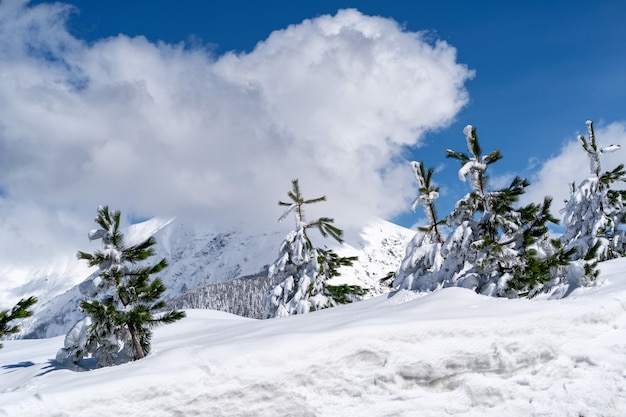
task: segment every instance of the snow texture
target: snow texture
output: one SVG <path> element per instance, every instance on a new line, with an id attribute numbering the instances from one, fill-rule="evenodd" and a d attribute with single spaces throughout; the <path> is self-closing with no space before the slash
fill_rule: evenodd
<path id="1" fill-rule="evenodd" d="M 153 351 L 146 359 L 115 367 L 79 372 L 90 368 L 89 362 L 75 368 L 60 367 L 52 357 L 63 337 L 37 340 L 9 340 L 0 354 L 0 416 L 172 416 L 177 415 L 244 416 L 451 416 L 488 417 L 591 416 L 620 417 L 626 408 L 626 258 L 602 263 L 598 287 L 576 289 L 566 300 L 508 300 L 481 296 L 461 288 L 450 288 L 427 295 L 407 291 L 304 315 L 261 321 L 208 310 L 187 311 L 187 319 L 154 330 Z"/>

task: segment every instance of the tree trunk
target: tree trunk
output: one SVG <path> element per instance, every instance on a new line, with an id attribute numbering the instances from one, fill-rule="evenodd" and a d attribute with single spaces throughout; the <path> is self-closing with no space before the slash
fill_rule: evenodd
<path id="1" fill-rule="evenodd" d="M 137 357 L 134 359 L 143 359 L 145 356 L 145 354 L 142 347 L 138 337 L 137 332 L 133 323 L 129 322 L 128 321 L 127 325 L 135 350 Z"/>

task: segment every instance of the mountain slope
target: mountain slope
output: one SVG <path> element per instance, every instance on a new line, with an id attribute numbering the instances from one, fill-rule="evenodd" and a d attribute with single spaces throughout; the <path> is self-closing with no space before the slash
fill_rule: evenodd
<path id="1" fill-rule="evenodd" d="M 241 277 L 263 275 L 264 268 L 275 260 L 283 237 L 282 233 L 252 233 L 236 229 L 224 230 L 177 221 L 153 219 L 148 221 L 130 226 L 125 232 L 127 243 L 132 244 L 154 235 L 157 241 L 153 261 L 165 257 L 171 265 L 159 275 L 168 290 L 164 294 L 165 300 L 171 300 L 209 284 L 229 282 Z M 360 258 L 353 268 L 343 268 L 340 280 L 344 282 L 356 283 L 372 290 L 375 295 L 384 291 L 378 280 L 398 267 L 407 244 L 415 232 L 382 220 L 375 220 L 361 231 L 347 238 L 347 243 L 337 249 L 343 255 L 355 255 Z M 78 306 L 83 297 L 80 291 L 80 283 L 73 283 L 65 292 L 48 299 L 39 295 L 42 301 L 36 306 L 34 316 L 22 323 L 22 336 L 30 338 L 50 337 L 66 333 L 83 315 L 78 311 Z M 93 242 L 87 250 L 92 251 L 100 248 L 99 242 Z M 95 267 L 90 272 L 98 272 Z"/>

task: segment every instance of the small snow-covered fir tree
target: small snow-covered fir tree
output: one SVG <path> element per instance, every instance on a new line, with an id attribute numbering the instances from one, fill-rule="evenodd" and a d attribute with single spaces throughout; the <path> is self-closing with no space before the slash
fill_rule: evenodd
<path id="1" fill-rule="evenodd" d="M 333 225 L 334 219 L 323 217 L 311 222 L 306 222 L 303 205 L 318 203 L 326 200 L 325 196 L 306 200 L 302 196 L 298 182 L 296 178 L 292 182 L 292 191 L 287 193 L 292 202 L 279 201 L 279 205 L 287 208 L 279 219 L 279 223 L 293 213 L 295 218 L 295 229 L 286 236 L 279 250 L 279 256 L 269 268 L 268 276 L 276 284 L 271 287 L 267 297 L 264 318 L 268 318 L 299 314 L 332 306 L 338 303 L 349 301 L 350 295 L 356 295 L 362 290 L 357 286 L 330 286 L 327 281 L 339 274 L 338 269 L 342 266 L 351 266 L 356 257 L 340 257 L 334 251 L 314 247 L 306 232 L 315 227 L 323 237 L 329 236 L 338 242 L 342 242 L 342 230 Z"/>
<path id="2" fill-rule="evenodd" d="M 459 286 L 469 288 L 486 295 L 514 297 L 521 295 L 531 295 L 545 288 L 551 282 L 553 269 L 564 263 L 562 252 L 556 242 L 547 239 L 547 222 L 558 222 L 550 214 L 551 199 L 546 198 L 541 205 L 532 204 L 518 209 L 515 204 L 529 184 L 527 180 L 516 177 L 505 189 L 489 190 L 486 172 L 489 166 L 502 158 L 499 149 L 483 156 L 474 126 L 464 128 L 469 154 L 447 150 L 447 156 L 461 161 L 459 177 L 464 182 L 469 177 L 471 192 L 458 201 L 454 210 L 445 220 L 450 232 L 444 240 L 438 228 L 441 222 L 436 219 L 434 207 L 437 192 L 430 184 L 431 169 L 425 174 L 422 163 L 412 163 L 420 189 L 420 195 L 416 201 L 422 203 L 429 222 L 428 226 L 421 229 L 407 249 L 407 254 L 396 275 L 395 287 L 431 292 L 446 286 Z"/>
<path id="3" fill-rule="evenodd" d="M 32 316 L 32 311 L 28 310 L 38 301 L 36 297 L 32 296 L 25 299 L 21 299 L 14 307 L 8 310 L 0 311 L 0 340 L 6 335 L 17 333 L 19 330 L 19 326 L 8 324 L 14 320 L 26 318 Z M 4 347 L 0 342 L 0 348 Z"/>
<path id="4" fill-rule="evenodd" d="M 142 359 L 150 350 L 150 342 L 153 328 L 160 324 L 169 323 L 179 320 L 185 316 L 184 312 L 174 310 L 161 312 L 167 305 L 159 296 L 166 290 L 160 278 L 151 279 L 151 275 L 158 273 L 167 266 L 167 260 L 163 259 L 154 265 L 147 265 L 144 261 L 154 254 L 153 246 L 156 242 L 153 236 L 136 245 L 126 246 L 124 242 L 124 236 L 119 229 L 120 225 L 120 211 L 110 211 L 107 206 L 98 208 L 98 215 L 95 221 L 101 228 L 89 232 L 89 240 L 102 239 L 103 249 L 92 254 L 80 251 L 77 258 L 87 260 L 90 266 L 98 266 L 100 271 L 91 279 L 80 287 L 90 297 L 79 305 L 81 309 L 88 315 L 73 327 L 66 337 L 64 346 L 57 355 L 57 360 L 62 361 L 71 356 L 75 362 L 86 356 L 90 356 L 98 360 L 98 366 L 107 366 L 130 360 Z"/>
<path id="5" fill-rule="evenodd" d="M 406 255 L 395 275 L 393 286 L 399 288 L 426 291 L 435 289 L 439 284 L 436 272 L 440 270 L 443 260 L 441 253 L 441 248 L 444 241 L 440 228 L 445 222 L 437 219 L 435 202 L 439 195 L 439 188 L 431 183 L 434 168 L 430 168 L 425 172 L 423 163 L 413 161 L 411 166 L 419 186 L 419 195 L 414 201 L 411 207 L 414 212 L 421 204 L 429 225 L 419 228 L 415 236 L 409 243 L 406 250 Z"/>
<path id="6" fill-rule="evenodd" d="M 601 155 L 618 150 L 620 145 L 615 145 L 599 148 L 596 142 L 592 121 L 586 121 L 589 139 L 581 135 L 578 139 L 589 158 L 591 176 L 584 180 L 576 187 L 572 183 L 572 193 L 563 210 L 563 230 L 562 241 L 566 248 L 576 250 L 575 259 L 593 260 L 600 261 L 623 256 L 626 252 L 626 232 L 618 227 L 626 222 L 626 191 L 610 189 L 612 185 L 618 181 L 626 182 L 626 171 L 622 163 L 611 171 L 602 172 L 600 160 Z"/>

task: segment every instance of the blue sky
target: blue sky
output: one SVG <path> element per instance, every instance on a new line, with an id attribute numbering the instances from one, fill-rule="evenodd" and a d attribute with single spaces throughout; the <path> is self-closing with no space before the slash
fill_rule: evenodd
<path id="1" fill-rule="evenodd" d="M 336 217 L 338 225 L 357 225 L 374 214 L 412 227 L 423 215 L 409 212 L 416 185 L 406 162 L 415 159 L 438 169 L 435 179 L 442 189 L 437 211 L 444 216 L 469 188 L 457 179 L 458 162 L 443 158 L 446 147 L 465 152 L 464 125 L 476 125 L 484 151 L 500 148 L 505 158 L 493 166 L 492 183 L 503 184 L 517 174 L 532 180 L 529 202 L 551 193 L 557 202 L 567 197 L 567 182 L 586 177 L 587 162 L 575 143 L 576 134 L 585 133 L 585 120 L 594 120 L 600 144 L 626 143 L 626 24 L 626 3 L 619 1 L 526 1 L 522 2 L 414 1 L 110 1 L 70 0 L 58 3 L 44 1 L 4 0 L 0 3 L 0 101 L 4 110 L 0 116 L 1 168 L 4 205 L 0 208 L 5 246 L 36 231 L 37 238 L 26 238 L 21 250 L 62 235 L 70 247 L 91 223 L 98 204 L 111 204 L 132 217 L 189 216 L 224 224 L 250 218 L 260 228 L 272 227 L 281 210 L 274 204 L 285 197 L 292 177 L 299 177 L 306 197 L 327 194 L 329 201 L 320 214 Z M 618 151 L 607 160 L 607 169 L 625 158 Z M 336 14 L 349 7 L 359 11 Z"/>
<path id="2" fill-rule="evenodd" d="M 179 42 L 212 44 L 217 55 L 230 51 L 249 52 L 273 31 L 324 14 L 334 14 L 338 9 L 355 8 L 365 14 L 392 18 L 410 31 L 430 31 L 432 38 L 444 40 L 457 49 L 458 61 L 476 72 L 475 77 L 465 85 L 471 100 L 449 127 L 426 135 L 423 148 L 411 149 L 413 158 L 423 160 L 429 166 L 449 166 L 437 179 L 449 187 L 452 198 L 465 191 L 464 184 L 455 182 L 455 162 L 443 158 L 445 148 L 466 151 L 462 130 L 466 124 L 475 124 L 485 151 L 500 147 L 505 156 L 504 161 L 494 167 L 495 174 L 531 176 L 539 163 L 558 152 L 565 141 L 585 132 L 584 122 L 589 118 L 599 124 L 624 120 L 626 105 L 626 3 L 619 1 L 487 1 L 479 2 L 457 1 L 347 1 L 327 0 L 302 2 L 284 1 L 114 1 L 101 2 L 70 0 L 80 11 L 70 19 L 70 30 L 78 37 L 92 41 L 121 33 L 131 36 L 146 36 L 150 41 Z M 414 215 L 407 213 L 396 220 L 408 225 Z M 442 201 L 443 211 L 451 205 L 451 201 Z"/>

